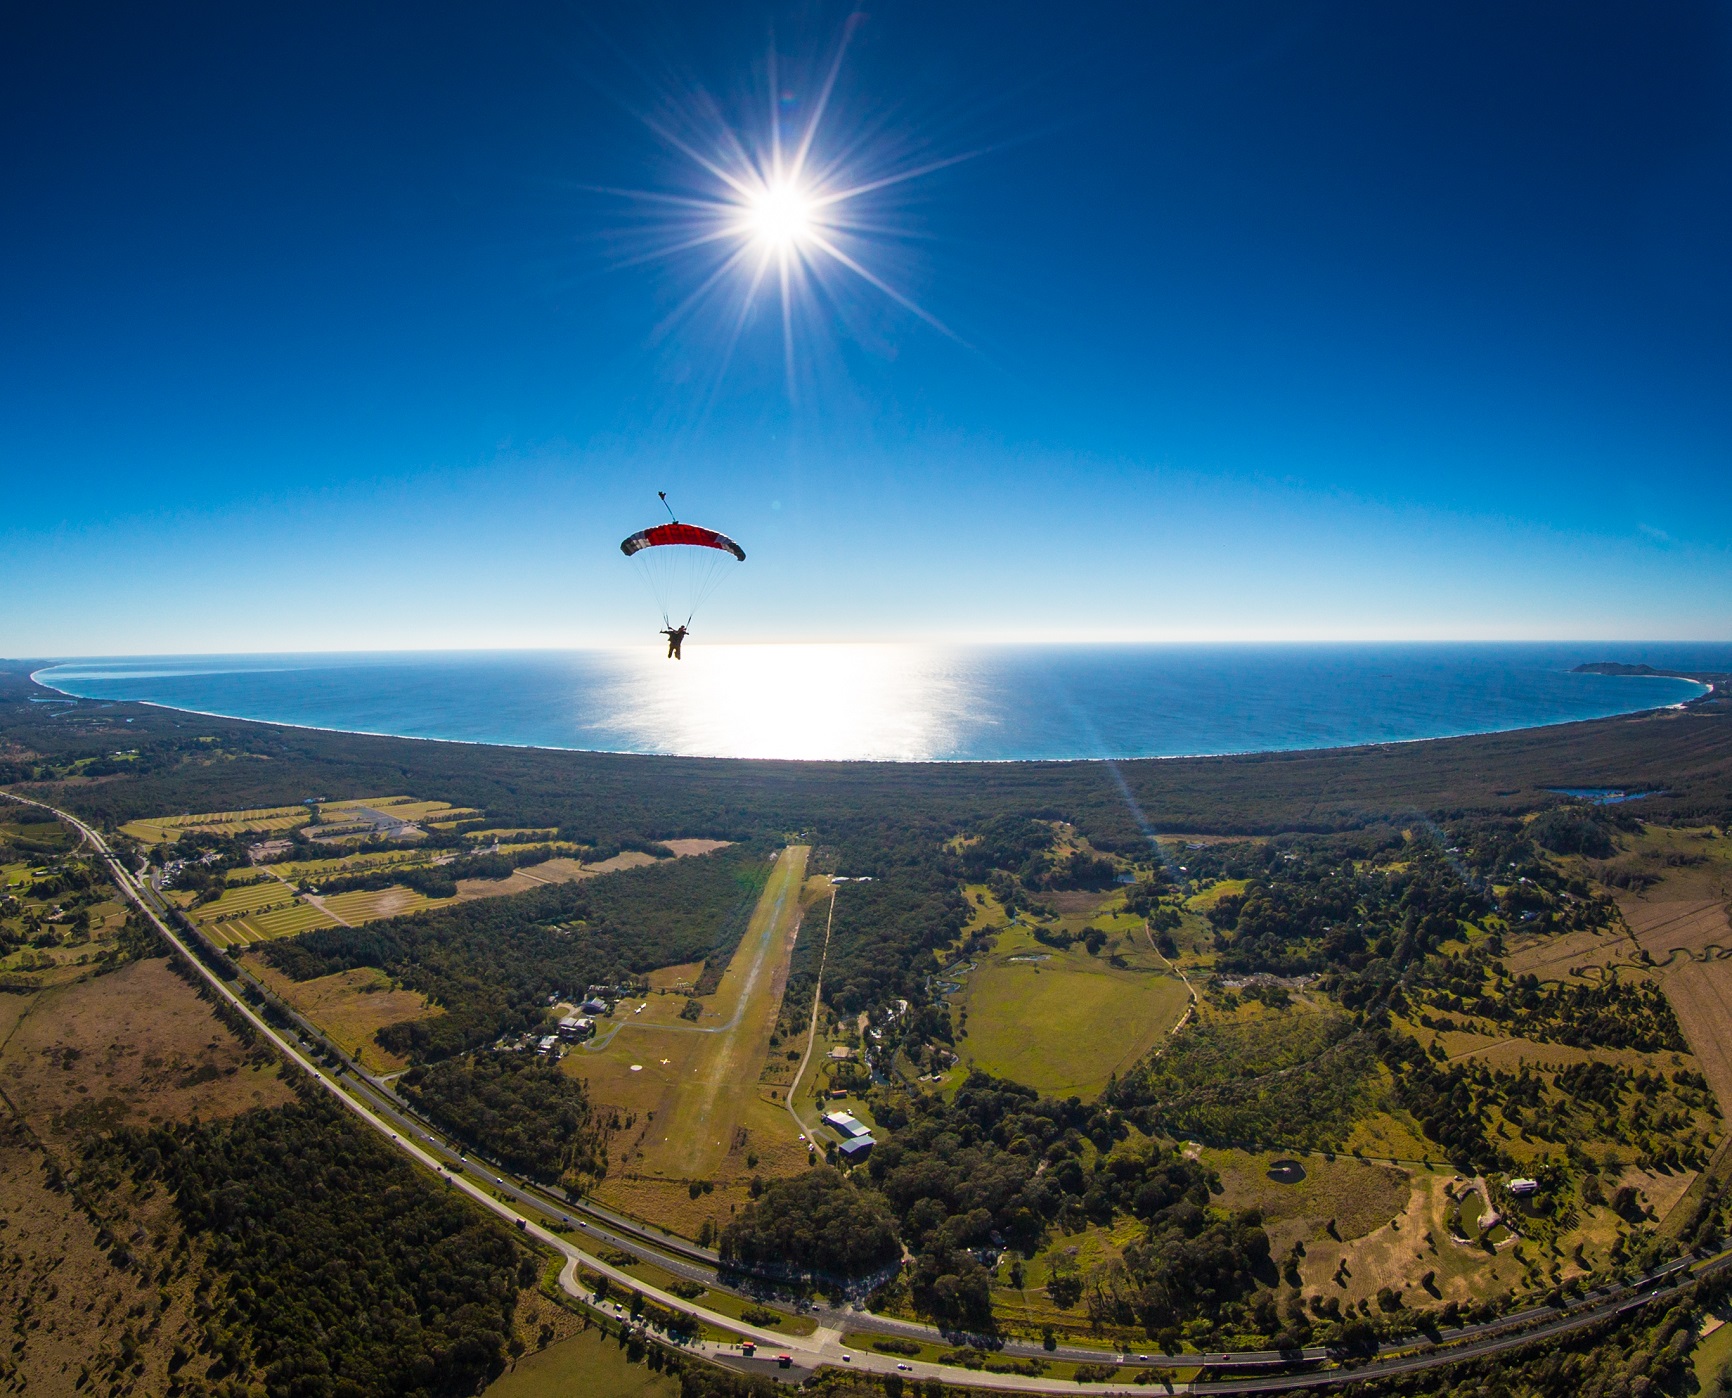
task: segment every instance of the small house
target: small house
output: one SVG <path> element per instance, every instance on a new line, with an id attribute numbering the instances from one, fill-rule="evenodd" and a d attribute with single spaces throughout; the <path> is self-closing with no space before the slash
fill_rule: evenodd
<path id="1" fill-rule="evenodd" d="M 543 1055 L 553 1055 L 557 1054 L 559 1043 L 558 1035 L 546 1035 L 539 1040 L 538 1052 Z"/>
<path id="2" fill-rule="evenodd" d="M 1517 1177 L 1510 1180 L 1508 1186 L 1509 1191 L 1513 1195 L 1521 1196 L 1533 1194 L 1539 1187 L 1537 1179 Z"/>

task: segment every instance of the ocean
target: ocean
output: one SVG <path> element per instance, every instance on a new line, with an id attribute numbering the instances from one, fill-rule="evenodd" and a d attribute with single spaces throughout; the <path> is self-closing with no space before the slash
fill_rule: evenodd
<path id="1" fill-rule="evenodd" d="M 1137 758 L 1332 747 L 1506 730 L 1593 718 L 1681 703 L 1703 691 L 1687 680 L 1571 674 L 1577 663 L 1606 661 L 1732 671 L 1732 645 L 1543 644 L 1042 645 L 958 647 L 853 644 L 690 646 L 681 662 L 665 660 L 660 649 L 160 657 L 64 661 L 37 671 L 41 683 L 84 698 L 137 700 L 204 713 L 329 729 L 495 744 L 730 757 L 923 761 Z"/>

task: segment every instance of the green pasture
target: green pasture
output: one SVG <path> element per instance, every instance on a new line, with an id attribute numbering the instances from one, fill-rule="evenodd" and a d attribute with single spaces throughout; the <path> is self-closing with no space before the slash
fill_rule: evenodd
<path id="1" fill-rule="evenodd" d="M 1058 1097 L 1098 1095 L 1114 1072 L 1122 1072 L 1159 1042 L 1183 1014 L 1189 999 L 1184 983 L 1167 973 L 1111 966 L 1106 950 L 1094 957 L 1078 946 L 1064 951 L 1044 946 L 1020 930 L 1002 935 L 996 949 L 965 976 L 961 1003 L 968 1009 L 967 1037 L 958 1039 L 958 1048 L 975 1068 L 1030 1085 Z M 1012 957 L 1046 957 L 1036 962 Z"/>
<path id="2" fill-rule="evenodd" d="M 632 1364 L 616 1339 L 604 1339 L 597 1330 L 586 1330 L 536 1353 L 525 1355 L 485 1390 L 485 1398 L 553 1398 L 557 1395 L 582 1394 L 586 1398 L 678 1398 L 679 1381 L 664 1373 L 654 1372 L 642 1363 Z"/>
<path id="3" fill-rule="evenodd" d="M 1722 1303 L 1711 1310 L 1704 1318 L 1691 1360 L 1699 1393 L 1710 1394 L 1716 1392 L 1719 1379 L 1732 1363 L 1732 1314 L 1732 1310 Z"/>
<path id="4" fill-rule="evenodd" d="M 1205 912 L 1213 908 L 1225 896 L 1244 893 L 1248 881 L 1240 879 L 1222 879 L 1187 900 L 1187 906 L 1194 911 Z"/>

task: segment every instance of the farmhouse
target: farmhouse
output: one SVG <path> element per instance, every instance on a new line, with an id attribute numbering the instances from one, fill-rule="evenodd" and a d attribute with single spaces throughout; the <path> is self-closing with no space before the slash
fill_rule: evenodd
<path id="1" fill-rule="evenodd" d="M 1526 1195 L 1534 1193 L 1538 1188 L 1538 1181 L 1530 1178 L 1517 1177 L 1510 1180 L 1508 1186 L 1511 1195 Z"/>

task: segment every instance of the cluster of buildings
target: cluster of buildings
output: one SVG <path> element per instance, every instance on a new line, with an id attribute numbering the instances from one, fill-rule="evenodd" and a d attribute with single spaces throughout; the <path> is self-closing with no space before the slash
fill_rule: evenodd
<path id="1" fill-rule="evenodd" d="M 555 1033 L 541 1037 L 537 1051 L 550 1056 L 558 1056 L 562 1045 L 584 1042 L 596 1034 L 596 1018 L 613 1014 L 614 1003 L 624 994 L 624 986 L 592 985 L 586 989 L 586 998 L 578 1005 L 575 1013 L 565 1016 L 558 1021 Z M 557 1003 L 558 997 L 550 996 L 550 1003 Z"/>
<path id="2" fill-rule="evenodd" d="M 853 1161 L 864 1159 L 870 1152 L 876 1143 L 867 1126 L 848 1112 L 832 1112 L 824 1115 L 821 1120 L 842 1138 L 837 1148 L 844 1160 Z"/>

